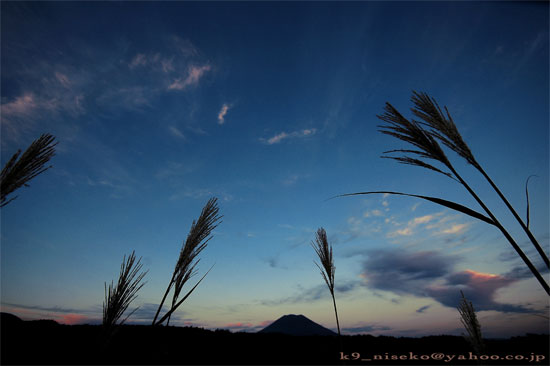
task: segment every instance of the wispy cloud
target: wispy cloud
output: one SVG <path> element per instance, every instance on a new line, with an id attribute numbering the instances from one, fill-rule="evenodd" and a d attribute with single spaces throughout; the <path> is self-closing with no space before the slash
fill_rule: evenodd
<path id="1" fill-rule="evenodd" d="M 204 189 L 187 189 L 183 191 L 175 193 L 169 196 L 169 200 L 172 201 L 182 200 L 187 198 L 196 199 L 201 199 L 214 196 L 217 197 L 226 202 L 232 201 L 235 197 L 233 195 L 222 190 L 216 190 Z"/>
<path id="2" fill-rule="evenodd" d="M 48 121 L 53 130 L 60 131 L 57 136 L 65 141 L 75 137 L 83 124 L 76 123 L 76 119 L 93 112 L 93 121 L 100 116 L 115 118 L 128 111 L 135 112 L 143 112 L 145 107 L 151 107 L 166 93 L 178 90 L 187 90 L 202 83 L 206 75 L 214 66 L 204 59 L 190 41 L 181 38 L 161 35 L 159 47 L 152 51 L 146 48 L 128 55 L 125 49 L 115 48 L 110 44 L 100 47 L 96 47 L 84 44 L 77 48 L 67 49 L 65 57 L 40 59 L 30 58 L 15 53 L 12 58 L 20 63 L 12 77 L 19 84 L 10 89 L 11 94 L 4 93 L 1 104 L 3 141 L 12 140 L 16 143 L 42 132 L 43 121 Z M 75 67 L 82 61 L 94 66 L 82 69 Z"/>
<path id="3" fill-rule="evenodd" d="M 18 141 L 20 137 L 29 134 L 35 134 L 43 132 L 43 126 L 42 121 L 49 118 L 53 120 L 50 125 L 60 126 L 69 121 L 73 123 L 75 118 L 85 114 L 85 94 L 82 88 L 82 81 L 70 73 L 70 68 L 57 65 L 51 65 L 45 66 L 41 64 L 28 67 L 22 67 L 19 89 L 22 90 L 20 94 L 2 98 L 1 112 L 2 116 L 2 129 L 6 137 L 11 140 Z M 69 117 L 67 122 L 64 117 Z M 64 128 L 65 132 L 70 128 Z"/>
<path id="4" fill-rule="evenodd" d="M 209 197 L 214 195 L 213 191 L 212 191 L 208 189 L 198 189 L 194 190 L 187 190 L 183 192 L 179 192 L 171 195 L 168 199 L 172 201 L 184 199 L 186 198 L 201 199 L 205 197 Z"/>
<path id="5" fill-rule="evenodd" d="M 164 73 L 168 73 L 175 70 L 174 69 L 173 59 L 163 59 L 159 62 L 161 62 L 161 66 L 162 70 Z"/>
<path id="6" fill-rule="evenodd" d="M 392 330 L 392 328 L 387 326 L 373 325 L 357 325 L 359 326 L 343 328 L 342 331 L 345 333 L 357 334 L 364 333 L 371 333 L 383 331 L 387 331 Z"/>
<path id="7" fill-rule="evenodd" d="M 417 217 L 412 220 L 411 224 L 416 226 L 416 225 L 420 224 L 424 224 L 429 222 L 433 220 L 435 216 L 436 215 L 424 215 L 426 216 Z"/>
<path id="8" fill-rule="evenodd" d="M 272 268 L 275 268 L 288 270 L 290 268 L 288 267 L 280 264 L 280 260 L 279 260 L 278 256 L 271 256 L 263 260 Z"/>
<path id="9" fill-rule="evenodd" d="M 220 124 L 221 125 L 225 123 L 225 117 L 231 106 L 230 104 L 224 103 L 221 108 L 218 114 L 218 124 Z"/>
<path id="10" fill-rule="evenodd" d="M 286 229 L 294 229 L 294 226 L 293 226 L 289 224 L 279 224 L 276 226 Z"/>
<path id="11" fill-rule="evenodd" d="M 527 42 L 525 42 L 525 50 L 521 59 L 517 62 L 516 66 L 516 70 L 523 68 L 534 56 L 538 52 L 542 50 L 544 46 L 548 44 L 548 31 L 544 30 L 539 32 L 534 38 Z"/>
<path id="12" fill-rule="evenodd" d="M 79 162 L 85 167 L 86 173 L 78 176 L 79 182 L 100 189 L 104 189 L 110 192 L 112 196 L 118 198 L 131 195 L 142 186 L 138 181 L 133 170 L 128 168 L 128 164 L 120 156 L 115 147 L 107 144 L 102 140 L 89 135 L 87 139 L 77 139 L 71 143 L 71 149 L 78 149 L 82 154 L 82 158 Z"/>
<path id="13" fill-rule="evenodd" d="M 137 86 L 128 87 L 115 88 L 104 91 L 101 96 L 97 98 L 97 103 L 103 106 L 113 110 L 115 106 L 119 108 L 122 107 L 126 110 L 140 111 L 143 107 L 151 106 L 152 92 L 145 87 Z"/>
<path id="14" fill-rule="evenodd" d="M 287 139 L 303 138 L 308 137 L 313 135 L 318 131 L 314 128 L 310 129 L 304 129 L 299 131 L 289 132 L 282 132 L 271 137 L 267 139 L 262 138 L 259 140 L 269 145 L 277 144 Z"/>
<path id="15" fill-rule="evenodd" d="M 196 57 L 199 53 L 198 49 L 194 45 L 192 42 L 187 39 L 180 38 L 179 36 L 173 35 L 171 39 L 174 49 L 180 55 L 187 57 Z"/>
<path id="16" fill-rule="evenodd" d="M 370 217 L 379 217 L 384 216 L 384 214 L 381 210 L 375 209 L 371 210 L 369 210 L 364 212 L 363 217 L 367 218 Z"/>
<path id="17" fill-rule="evenodd" d="M 430 232 L 430 235 L 460 235 L 466 232 L 470 225 L 467 223 L 456 223 L 452 222 L 457 216 L 443 216 L 444 212 L 442 212 L 416 217 L 408 221 L 405 227 L 401 227 L 388 233 L 387 237 L 391 238 L 401 236 L 410 236 L 416 233 L 420 228 Z"/>
<path id="18" fill-rule="evenodd" d="M 285 304 L 309 303 L 325 299 L 330 299 L 330 293 L 325 284 L 321 284 L 314 287 L 308 288 L 307 289 L 301 288 L 298 293 L 290 296 L 272 300 L 261 300 L 260 303 L 267 306 L 277 306 Z M 340 283 L 335 286 L 335 291 L 341 295 L 351 292 L 361 286 L 361 282 L 357 280 L 346 280 L 338 282 Z"/>
<path id="19" fill-rule="evenodd" d="M 183 139 L 185 138 L 185 136 L 177 127 L 173 126 L 169 126 L 169 132 L 174 136 Z"/>
<path id="20" fill-rule="evenodd" d="M 284 139 L 289 137 L 289 135 L 287 133 L 283 132 L 281 133 L 276 135 L 268 139 L 267 142 L 269 144 L 275 144 L 280 142 Z"/>
<path id="21" fill-rule="evenodd" d="M 310 177 L 309 176 L 309 174 L 302 174 L 304 175 L 298 174 L 292 174 L 283 179 L 282 182 L 281 182 L 283 186 L 288 187 L 295 185 L 299 180 Z"/>
<path id="22" fill-rule="evenodd" d="M 66 88 L 70 88 L 72 83 L 71 82 L 68 77 L 68 76 L 60 72 L 56 71 L 55 74 L 56 79 L 58 80 L 60 84 Z"/>
<path id="23" fill-rule="evenodd" d="M 64 100 L 60 100 L 53 97 L 50 98 L 37 95 L 32 92 L 26 92 L 22 95 L 17 97 L 11 101 L 6 102 L 0 105 L 2 120 L 2 127 L 10 139 L 17 140 L 21 134 L 29 131 L 35 128 L 36 124 L 35 120 L 44 115 L 52 115 L 58 112 L 60 109 L 69 107 L 66 103 L 70 101 Z M 73 104 L 77 104 L 78 100 L 73 100 Z M 73 110 L 75 109 L 73 105 Z"/>
<path id="24" fill-rule="evenodd" d="M 455 224 L 450 227 L 442 230 L 441 231 L 442 234 L 460 234 L 464 232 L 468 225 L 466 224 Z"/>
<path id="25" fill-rule="evenodd" d="M 458 215 L 445 215 L 444 216 L 442 212 L 436 215 L 438 220 L 430 220 L 430 222 L 426 224 L 425 228 L 430 231 L 431 231 L 432 235 L 448 235 L 446 236 L 460 235 L 465 233 L 471 225 L 471 223 L 456 223 L 456 219 L 462 216 Z"/>
<path id="26" fill-rule="evenodd" d="M 520 280 L 525 279 L 532 278 L 533 276 L 532 272 L 522 263 L 521 265 L 513 268 L 509 271 L 503 275 L 504 277 L 516 280 Z M 547 267 L 541 262 L 537 267 L 536 265 L 538 271 L 542 274 L 548 276 L 549 271 Z M 518 258 L 516 254 L 517 259 Z"/>
<path id="27" fill-rule="evenodd" d="M 174 60 L 173 56 L 166 56 L 159 53 L 152 54 L 138 53 L 133 58 L 128 65 L 129 69 L 132 70 L 147 67 L 158 70 L 162 71 L 164 73 L 169 73 L 175 70 Z"/>
<path id="28" fill-rule="evenodd" d="M 176 185 L 180 184 L 180 182 L 185 180 L 184 176 L 200 169 L 201 165 L 198 161 L 194 160 L 192 161 L 183 163 L 181 162 L 170 161 L 166 162 L 161 166 L 158 169 L 155 173 L 155 178 L 161 180 L 166 181 L 172 185 Z"/>
<path id="29" fill-rule="evenodd" d="M 432 306 L 430 305 L 427 305 L 423 306 L 416 310 L 417 313 L 423 313 Z"/>
<path id="30" fill-rule="evenodd" d="M 434 219 L 435 215 L 424 215 L 426 216 L 416 217 L 412 219 L 408 222 L 406 228 L 398 229 L 387 234 L 388 237 L 403 236 L 409 236 L 413 235 L 415 228 L 419 225 L 428 223 Z"/>
<path id="31" fill-rule="evenodd" d="M 130 185 L 125 184 L 115 176 L 113 176 L 110 178 L 91 179 L 90 177 L 87 177 L 87 182 L 88 186 L 93 187 L 107 188 L 111 190 L 110 197 L 118 199 L 125 197 L 132 193 L 133 189 Z"/>
<path id="32" fill-rule="evenodd" d="M 137 68 L 135 67 L 143 66 L 147 65 L 148 62 L 146 54 L 138 53 L 132 60 L 129 65 L 129 68 L 132 69 Z"/>
<path id="33" fill-rule="evenodd" d="M 352 216 L 348 217 L 346 222 L 347 226 L 340 232 L 344 237 L 342 242 L 348 242 L 358 238 L 365 237 L 369 237 L 374 234 L 378 235 L 382 229 L 382 228 L 379 222 L 370 218 L 368 220 L 364 220 L 364 214 L 363 217 L 359 216 L 360 217 Z"/>
<path id="34" fill-rule="evenodd" d="M 408 227 L 405 228 L 396 230 L 388 234 L 388 237 L 401 236 L 411 236 L 413 233 L 412 228 Z"/>
<path id="35" fill-rule="evenodd" d="M 1 105 L 2 109 L 2 113 L 3 117 L 17 116 L 28 117 L 38 106 L 35 95 L 32 93 L 28 93 L 21 96 L 15 98 L 13 101 L 5 103 Z"/>
<path id="36" fill-rule="evenodd" d="M 200 66 L 191 66 L 189 67 L 187 76 L 184 78 L 179 78 L 173 81 L 168 87 L 169 90 L 183 90 L 191 86 L 196 86 L 199 82 L 206 72 L 211 70 L 211 66 L 207 64 Z"/>

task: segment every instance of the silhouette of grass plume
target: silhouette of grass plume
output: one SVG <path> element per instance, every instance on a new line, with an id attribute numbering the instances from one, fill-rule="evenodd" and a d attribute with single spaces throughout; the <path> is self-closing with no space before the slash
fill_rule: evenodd
<path id="1" fill-rule="evenodd" d="M 23 186 L 29 187 L 28 182 L 35 177 L 53 166 L 43 167 L 55 154 L 55 148 L 57 142 L 54 143 L 55 137 L 49 134 L 43 134 L 38 139 L 34 140 L 21 156 L 21 150 L 17 151 L 4 166 L 0 174 L 0 207 L 3 207 L 18 197 L 16 196 L 10 199 L 6 197 L 16 190 Z"/>
<path id="2" fill-rule="evenodd" d="M 483 340 L 481 332 L 481 327 L 477 319 L 476 313 L 472 303 L 465 298 L 464 293 L 460 291 L 462 297 L 459 304 L 457 308 L 459 312 L 461 319 L 460 319 L 466 330 L 468 334 L 463 336 L 473 348 L 475 353 L 479 355 L 483 353 L 485 349 Z"/>
<path id="3" fill-rule="evenodd" d="M 339 196 L 347 196 L 371 194 L 388 194 L 414 197 L 430 201 L 478 219 L 496 227 L 508 241 L 546 292 L 550 296 L 550 287 L 539 271 L 523 251 L 518 244 L 474 190 L 457 171 L 445 153 L 438 141 L 442 143 L 463 158 L 484 176 L 521 225 L 546 265 L 550 269 L 547 255 L 518 215 L 498 188 L 478 163 L 470 149 L 464 141 L 446 107 L 444 114 L 435 100 L 424 93 L 413 92 L 412 101 L 414 105 L 412 112 L 420 121 L 406 118 L 394 107 L 390 103 L 386 103 L 383 114 L 376 116 L 386 124 L 379 126 L 381 133 L 394 137 L 413 146 L 413 149 L 402 149 L 386 151 L 382 157 L 396 160 L 400 163 L 417 166 L 440 173 L 460 183 L 482 208 L 486 215 L 454 202 L 439 198 L 398 192 L 384 191 L 375 191 L 346 194 Z M 439 163 L 441 167 L 433 165 Z"/>
<path id="4" fill-rule="evenodd" d="M 153 320 L 152 324 L 157 325 L 162 324 L 166 319 L 168 324 L 171 315 L 194 290 L 210 270 L 206 273 L 190 291 L 181 299 L 178 299 L 184 286 L 196 273 L 195 269 L 200 260 L 196 258 L 206 247 L 208 242 L 212 239 L 211 233 L 219 224 L 222 217 L 218 215 L 219 211 L 217 204 L 217 198 L 211 198 L 203 208 L 198 219 L 192 223 L 189 233 L 182 247 L 171 278 L 164 295 Z M 157 322 L 157 319 L 168 295 L 173 288 L 173 292 L 170 310 Z"/>
<path id="5" fill-rule="evenodd" d="M 321 227 L 317 230 L 316 235 L 315 242 L 310 243 L 319 258 L 320 264 L 314 262 L 319 269 L 321 274 L 329 289 L 333 302 L 338 332 L 338 335 L 341 336 L 339 321 L 335 298 L 335 267 L 333 259 L 333 254 L 332 247 L 329 243 L 325 229 Z"/>
<path id="6" fill-rule="evenodd" d="M 529 228 L 529 213 L 527 210 L 527 224 L 522 220 L 508 200 L 475 158 L 470 149 L 463 139 L 456 126 L 447 108 L 444 106 L 445 114 L 442 110 L 435 99 L 424 93 L 413 92 L 412 100 L 416 107 L 412 110 L 413 114 L 422 120 L 424 125 L 429 126 L 431 129 L 429 133 L 455 152 L 481 173 L 501 199 L 525 232 L 547 267 L 550 269 L 550 263 L 547 255 L 532 233 Z M 527 206 L 529 205 L 528 196 L 527 194 Z"/>
<path id="7" fill-rule="evenodd" d="M 127 258 L 124 256 L 116 286 L 112 281 L 108 288 L 105 282 L 105 300 L 103 306 L 103 326 L 108 329 L 112 328 L 116 325 L 122 325 L 138 308 L 134 309 L 128 316 L 119 323 L 120 319 L 125 312 L 132 301 L 137 297 L 137 292 L 145 285 L 141 282 L 148 271 L 140 273 L 142 268 L 141 257 L 136 263 L 135 251 Z"/>

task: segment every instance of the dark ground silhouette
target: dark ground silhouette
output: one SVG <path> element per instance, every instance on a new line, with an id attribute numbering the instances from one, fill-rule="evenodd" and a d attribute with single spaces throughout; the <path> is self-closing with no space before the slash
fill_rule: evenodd
<path id="1" fill-rule="evenodd" d="M 132 325 L 120 326 L 107 345 L 101 325 L 61 325 L 51 320 L 39 321 L 25 321 L 2 314 L 1 331 L 1 364 L 201 364 L 205 365 L 226 364 L 275 364 L 297 365 L 301 364 L 348 365 L 423 365 L 427 364 L 456 365 L 477 365 L 478 361 L 468 359 L 471 348 L 462 337 L 450 336 L 434 336 L 418 338 L 400 338 L 381 336 L 343 336 L 343 355 L 350 358 L 346 361 L 341 360 L 338 338 L 334 336 L 295 336 L 271 333 L 232 333 L 226 330 L 212 331 L 194 327 L 159 327 Z M 524 358 L 521 360 L 485 360 L 480 363 L 487 365 L 549 365 L 549 335 L 527 335 L 504 340 L 486 340 L 487 355 L 502 357 L 509 355 Z M 434 354 L 455 355 L 454 359 L 448 363 L 444 360 L 421 359 Z M 467 359 L 457 360 L 460 354 Z M 396 361 L 391 357 L 402 357 Z"/>

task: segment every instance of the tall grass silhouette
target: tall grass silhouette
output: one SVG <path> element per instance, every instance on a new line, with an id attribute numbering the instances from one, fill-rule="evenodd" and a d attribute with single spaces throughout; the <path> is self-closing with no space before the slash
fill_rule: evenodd
<path id="1" fill-rule="evenodd" d="M 140 272 L 143 266 L 141 262 L 141 257 L 136 263 L 135 251 L 127 258 L 124 256 L 116 286 L 112 281 L 108 288 L 105 282 L 105 300 L 103 306 L 103 319 L 102 324 L 108 330 L 117 325 L 122 325 L 138 308 L 135 309 L 121 321 L 119 322 L 122 316 L 126 311 L 131 302 L 137 298 L 137 292 L 145 285 L 142 281 L 148 271 Z"/>
<path id="2" fill-rule="evenodd" d="M 210 268 L 187 294 L 180 299 L 179 297 L 184 286 L 196 273 L 195 268 L 200 260 L 196 258 L 206 247 L 208 242 L 212 238 L 211 233 L 219 224 L 222 217 L 218 215 L 219 211 L 217 204 L 217 198 L 211 198 L 204 207 L 198 219 L 192 223 L 188 236 L 182 247 L 180 254 L 175 266 L 172 277 L 169 283 L 153 320 L 152 325 L 159 325 L 166 321 L 168 326 L 171 315 L 190 295 L 205 277 L 212 268 Z M 172 289 L 174 290 L 172 296 L 171 306 L 164 316 L 157 320 L 168 295 Z"/>
<path id="3" fill-rule="evenodd" d="M 3 207 L 18 197 L 16 196 L 9 199 L 6 197 L 22 186 L 28 187 L 28 182 L 35 177 L 53 166 L 44 166 L 55 154 L 55 147 L 58 142 L 54 142 L 55 137 L 49 134 L 43 134 L 38 139 L 34 140 L 20 157 L 21 150 L 17 151 L 4 166 L 0 174 L 0 207 Z"/>
<path id="4" fill-rule="evenodd" d="M 425 93 L 421 93 L 413 92 L 412 100 L 417 108 L 412 110 L 415 115 L 421 119 L 432 129 L 431 133 L 444 144 L 463 158 L 480 173 L 488 182 L 501 199 L 525 232 L 548 268 L 550 268 L 550 263 L 548 257 L 530 230 L 529 225 L 524 222 L 494 182 L 478 162 L 475 158 L 467 144 L 465 143 L 456 126 L 447 108 L 445 106 L 445 115 L 435 100 Z M 527 223 L 529 220 L 529 215 L 527 212 Z"/>
<path id="5" fill-rule="evenodd" d="M 475 158 L 472 152 L 464 141 L 446 107 L 444 114 L 435 100 L 426 94 L 413 91 L 411 100 L 415 106 L 410 110 L 420 121 L 406 118 L 394 107 L 388 102 L 385 106 L 385 112 L 377 117 L 387 124 L 379 126 L 381 133 L 392 136 L 413 146 L 413 149 L 402 149 L 386 151 L 382 157 L 395 160 L 400 163 L 422 167 L 442 174 L 461 184 L 477 202 L 486 214 L 483 214 L 455 202 L 445 200 L 440 198 L 388 191 L 375 191 L 346 194 L 339 196 L 349 196 L 371 194 L 388 194 L 415 197 L 430 201 L 470 216 L 494 226 L 502 233 L 549 296 L 550 288 L 538 269 L 533 264 L 510 234 L 474 190 L 462 177 L 448 158 L 438 141 L 442 143 L 463 158 L 472 166 L 481 173 L 505 204 L 522 227 L 549 270 L 550 268 L 548 257 L 527 226 L 519 216 L 499 189 Z M 438 162 L 442 167 L 435 167 L 432 162 Z M 392 153 L 400 153 L 400 156 L 393 156 Z"/>
<path id="6" fill-rule="evenodd" d="M 473 348 L 475 353 L 478 355 L 482 354 L 484 351 L 484 344 L 481 332 L 481 327 L 477 319 L 476 313 L 472 303 L 465 298 L 464 293 L 460 291 L 462 297 L 459 304 L 457 308 L 461 317 L 461 321 L 467 331 L 467 335 L 463 335 L 468 342 Z"/>
<path id="7" fill-rule="evenodd" d="M 339 338 L 341 335 L 337 308 L 335 298 L 335 267 L 333 257 L 332 247 L 328 242 L 327 235 L 325 229 L 321 227 L 317 230 L 315 242 L 310 243 L 312 246 L 319 258 L 321 265 L 315 262 L 320 271 L 321 274 L 329 289 L 333 302 L 337 326 Z"/>

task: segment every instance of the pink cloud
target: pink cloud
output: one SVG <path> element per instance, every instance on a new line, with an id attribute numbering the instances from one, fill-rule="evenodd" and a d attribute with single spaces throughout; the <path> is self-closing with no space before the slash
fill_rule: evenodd
<path id="1" fill-rule="evenodd" d="M 463 282 L 473 287 L 482 288 L 488 291 L 492 291 L 495 289 L 506 286 L 516 281 L 515 280 L 499 275 L 480 272 L 473 270 L 466 270 L 453 275 L 457 278 L 460 278 Z"/>
<path id="2" fill-rule="evenodd" d="M 218 122 L 220 125 L 224 123 L 225 121 L 225 117 L 227 113 L 231 106 L 225 103 L 224 103 L 218 115 Z"/>
<path id="3" fill-rule="evenodd" d="M 61 315 L 54 317 L 54 320 L 58 322 L 58 323 L 70 325 L 79 324 L 83 324 L 90 323 L 91 319 L 89 317 L 79 314 L 63 314 L 65 315 Z"/>
<path id="4" fill-rule="evenodd" d="M 207 71 L 211 70 L 211 65 L 204 65 L 202 66 L 192 66 L 189 68 L 187 77 L 183 78 L 176 79 L 168 88 L 170 90 L 182 90 L 190 86 L 197 85 L 202 77 Z"/>
<path id="5" fill-rule="evenodd" d="M 22 133 L 32 129 L 35 126 L 34 117 L 39 111 L 40 103 L 33 93 L 26 93 L 10 102 L 4 103 L 0 106 L 2 118 L 2 126 L 5 131 L 5 135 L 11 139 L 17 141 Z"/>
<path id="6" fill-rule="evenodd" d="M 33 93 L 28 93 L 16 98 L 14 101 L 2 104 L 1 109 L 2 107 L 2 115 L 26 115 L 32 112 L 37 106 L 36 99 Z"/>
<path id="7" fill-rule="evenodd" d="M 193 66 L 190 68 L 188 77 L 185 79 L 186 83 L 190 85 L 197 84 L 205 72 L 210 70 L 212 68 L 208 65 L 204 65 L 199 67 Z"/>
<path id="8" fill-rule="evenodd" d="M 265 142 L 270 145 L 274 144 L 279 143 L 284 140 L 290 138 L 304 138 L 315 134 L 318 131 L 314 128 L 310 129 L 306 129 L 298 131 L 296 131 L 288 133 L 286 132 L 282 132 L 266 140 L 264 139 L 260 139 L 260 140 Z"/>
<path id="9" fill-rule="evenodd" d="M 15 117 L 24 118 L 30 118 L 40 109 L 52 111 L 58 110 L 60 106 L 60 102 L 57 98 L 46 99 L 37 97 L 34 93 L 26 93 L 12 101 L 1 105 L 1 110 L 3 118 L 11 118 Z"/>
<path id="10" fill-rule="evenodd" d="M 284 132 L 281 133 L 272 137 L 267 140 L 267 143 L 270 145 L 275 144 L 280 142 L 284 139 L 288 137 L 288 134 Z"/>

